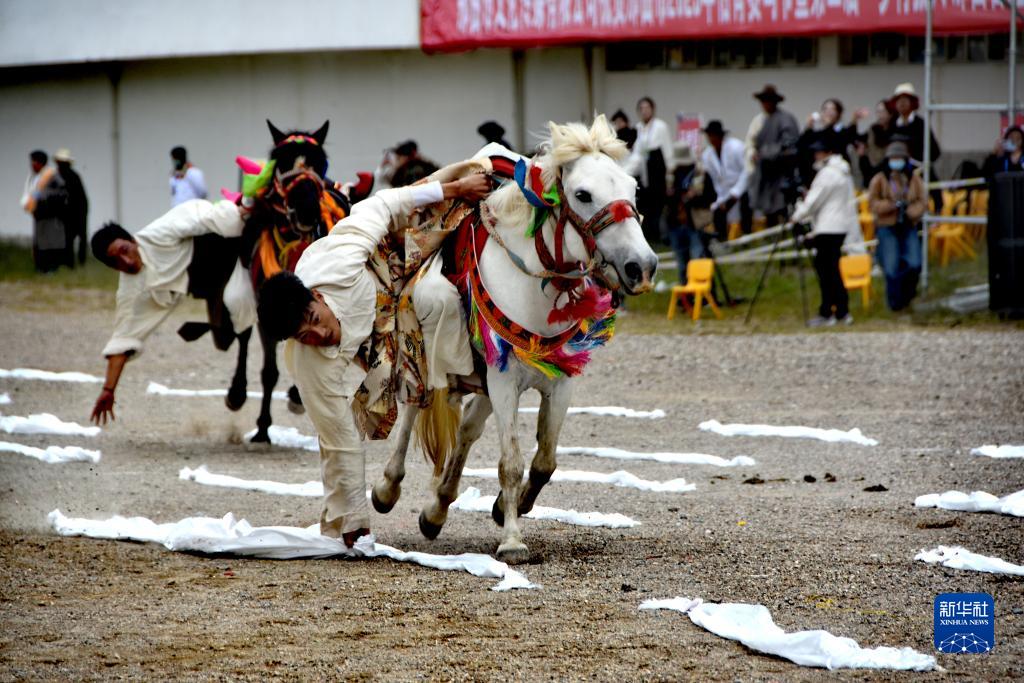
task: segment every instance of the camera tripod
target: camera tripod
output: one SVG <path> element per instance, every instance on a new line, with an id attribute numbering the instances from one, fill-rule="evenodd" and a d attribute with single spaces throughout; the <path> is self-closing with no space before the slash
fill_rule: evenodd
<path id="1" fill-rule="evenodd" d="M 744 324 L 749 324 L 754 308 L 765 283 L 768 271 L 772 264 L 775 255 L 784 237 L 791 233 L 795 240 L 795 245 L 797 252 L 797 264 L 803 316 L 805 326 L 807 326 L 809 318 L 807 297 L 804 268 L 804 261 L 810 262 L 810 254 L 804 238 L 809 231 L 808 227 L 801 224 L 787 223 L 784 230 L 781 230 L 775 238 L 747 310 L 744 320 Z M 810 264 L 813 270 L 813 263 Z"/>

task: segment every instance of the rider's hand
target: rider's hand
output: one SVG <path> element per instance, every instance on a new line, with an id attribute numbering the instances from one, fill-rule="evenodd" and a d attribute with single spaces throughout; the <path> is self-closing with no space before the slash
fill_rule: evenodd
<path id="1" fill-rule="evenodd" d="M 114 405 L 114 391 L 108 388 L 104 388 L 97 400 L 91 415 L 91 421 L 98 425 L 102 424 L 106 426 L 108 414 L 111 421 L 115 419 L 113 407 Z"/>
<path id="2" fill-rule="evenodd" d="M 472 202 L 476 202 L 481 200 L 489 194 L 491 190 L 491 182 L 487 176 L 481 173 L 475 173 L 468 176 L 446 184 L 443 187 L 445 198 L 457 198 Z"/>

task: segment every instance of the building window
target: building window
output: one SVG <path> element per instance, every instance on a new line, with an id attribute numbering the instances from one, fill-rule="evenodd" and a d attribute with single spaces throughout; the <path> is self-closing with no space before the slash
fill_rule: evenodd
<path id="1" fill-rule="evenodd" d="M 658 69 L 679 70 L 712 69 L 746 69 L 764 67 L 793 66 L 813 66 L 817 65 L 818 43 L 817 38 L 767 38 L 763 39 L 702 40 L 666 43 L 620 43 L 608 45 L 605 50 L 607 71 L 629 71 Z"/>
<path id="2" fill-rule="evenodd" d="M 845 66 L 899 64 L 924 64 L 925 37 L 890 33 L 840 36 L 839 49 L 839 64 Z M 1008 34 L 938 37 L 933 38 L 932 55 L 933 63 L 970 63 L 1006 62 L 1008 49 Z"/>

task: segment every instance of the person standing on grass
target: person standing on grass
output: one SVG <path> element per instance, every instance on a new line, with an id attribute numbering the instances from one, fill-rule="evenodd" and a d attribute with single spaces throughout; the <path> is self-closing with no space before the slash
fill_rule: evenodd
<path id="1" fill-rule="evenodd" d="M 636 126 L 637 136 L 630 156 L 625 163 L 626 171 L 640 180 L 637 195 L 637 206 L 643 217 L 642 228 L 645 237 L 650 244 L 662 242 L 661 222 L 666 203 L 669 180 L 669 165 L 673 158 L 673 143 L 668 125 L 663 120 L 655 118 L 655 102 L 646 96 L 638 100 L 637 111 L 640 121 Z"/>
<path id="2" fill-rule="evenodd" d="M 763 109 L 751 122 L 747 135 L 747 148 L 748 162 L 752 167 L 749 185 L 750 202 L 752 209 L 763 214 L 769 227 L 785 222 L 788 212 L 788 205 L 796 194 L 799 128 L 794 116 L 778 106 L 786 99 L 770 84 L 754 95 Z"/>
<path id="3" fill-rule="evenodd" d="M 821 293 L 821 303 L 817 315 L 808 322 L 809 327 L 831 326 L 838 324 L 850 325 L 853 321 L 848 306 L 848 295 L 840 275 L 839 261 L 843 244 L 848 240 L 863 243 L 859 222 L 851 170 L 849 165 L 834 146 L 821 139 L 809 145 L 814 158 L 813 164 L 815 177 L 805 197 L 796 203 L 791 223 L 810 223 L 811 229 L 806 239 L 810 240 L 815 251 L 814 264 Z"/>
<path id="4" fill-rule="evenodd" d="M 71 167 L 74 160 L 69 150 L 62 148 L 57 151 L 54 156 L 58 174 L 64 183 L 67 193 L 67 201 L 63 220 L 66 232 L 66 244 L 65 263 L 70 267 L 74 267 L 75 257 L 75 240 L 78 239 L 78 261 L 80 265 L 84 265 L 86 257 L 87 243 L 87 226 L 88 200 L 80 175 Z"/>
<path id="5" fill-rule="evenodd" d="M 187 150 L 182 146 L 176 146 L 170 151 L 173 167 L 170 179 L 171 204 L 172 208 L 192 199 L 207 199 L 208 195 L 203 172 L 188 161 Z"/>
<path id="6" fill-rule="evenodd" d="M 64 260 L 67 237 L 63 221 L 67 203 L 67 193 L 63 182 L 54 167 L 47 165 L 49 159 L 47 154 L 39 149 L 30 153 L 30 163 L 31 173 L 26 181 L 25 188 L 21 201 L 22 208 L 33 216 L 33 258 L 37 272 L 48 273 L 55 271 Z"/>
<path id="7" fill-rule="evenodd" d="M 877 258 L 885 275 L 887 304 L 891 311 L 897 312 L 907 308 L 916 294 L 917 283 L 922 266 L 922 244 L 918 229 L 927 204 L 927 198 L 920 175 L 911 171 L 909 150 L 905 143 L 897 141 L 890 144 L 886 151 L 886 167 L 872 178 L 868 188 L 869 205 L 877 224 Z"/>

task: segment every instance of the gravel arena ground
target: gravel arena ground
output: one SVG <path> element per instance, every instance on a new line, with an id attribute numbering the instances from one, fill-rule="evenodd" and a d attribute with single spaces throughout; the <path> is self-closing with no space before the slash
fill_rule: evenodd
<path id="1" fill-rule="evenodd" d="M 698 486 L 692 493 L 668 494 L 589 484 L 553 483 L 541 494 L 539 505 L 629 514 L 643 524 L 628 530 L 591 529 L 525 519 L 525 539 L 535 558 L 522 569 L 542 590 L 492 593 L 493 580 L 386 561 L 266 561 L 178 554 L 153 545 L 58 537 L 45 520 L 53 508 L 75 517 L 145 516 L 161 522 L 231 511 L 257 525 L 309 525 L 318 519 L 318 501 L 203 486 L 177 479 L 180 467 L 207 464 L 211 470 L 247 478 L 299 482 L 319 478 L 316 454 L 285 449 L 248 451 L 239 436 L 255 424 L 256 402 L 231 415 L 217 398 L 169 398 L 144 394 L 148 381 L 192 389 L 226 387 L 234 356 L 215 352 L 207 339 L 186 347 L 173 332 L 196 308 L 178 312 L 153 336 L 142 359 L 129 365 L 118 394 L 117 420 L 94 439 L 3 435 L 27 445 L 77 444 L 102 450 L 101 463 L 49 465 L 13 453 L 0 455 L 0 678 L 7 680 L 147 679 L 610 680 L 1024 680 L 1024 579 L 943 568 L 912 560 L 917 551 L 945 543 L 1024 564 L 1021 518 L 913 508 L 916 495 L 954 489 L 1005 494 L 1024 488 L 1024 461 L 970 456 L 969 449 L 988 443 L 1024 443 L 1024 334 L 1013 328 L 980 330 L 896 328 L 891 332 L 828 331 L 816 334 L 725 336 L 618 336 L 577 383 L 574 404 L 666 410 L 661 421 L 568 416 L 561 444 L 754 456 L 756 467 L 726 468 L 562 457 L 562 468 L 631 472 L 645 479 L 684 477 Z M 710 634 L 679 613 L 638 611 L 641 600 L 677 596 L 765 604 L 784 630 L 825 629 L 868 646 L 891 645 L 932 652 L 932 602 L 938 593 L 979 591 L 995 595 L 997 643 L 990 655 L 938 655 L 946 674 L 806 669 Z M 102 372 L 101 350 L 112 324 L 112 293 L 69 290 L 43 301 L 26 285 L 0 285 L 0 366 Z M 438 553 L 494 552 L 499 532 L 487 515 L 453 511 L 438 541 L 421 538 L 416 514 L 428 500 L 429 470 L 416 452 L 396 510 L 372 520 L 378 540 L 400 548 Z M 12 395 L 7 414 L 54 413 L 65 420 L 86 423 L 98 385 L 0 380 L 0 391 Z M 705 420 L 861 429 L 881 443 L 873 447 L 798 439 L 722 437 L 696 429 Z M 469 467 L 496 466 L 499 452 L 491 424 L 469 459 Z M 389 452 L 387 442 L 368 443 L 368 475 L 376 480 Z M 277 423 L 312 433 L 311 424 L 274 402 Z M 519 429 L 532 446 L 533 417 L 524 415 Z M 463 480 L 491 495 L 496 481 Z M 258 362 L 250 364 L 250 389 L 257 388 Z"/>

